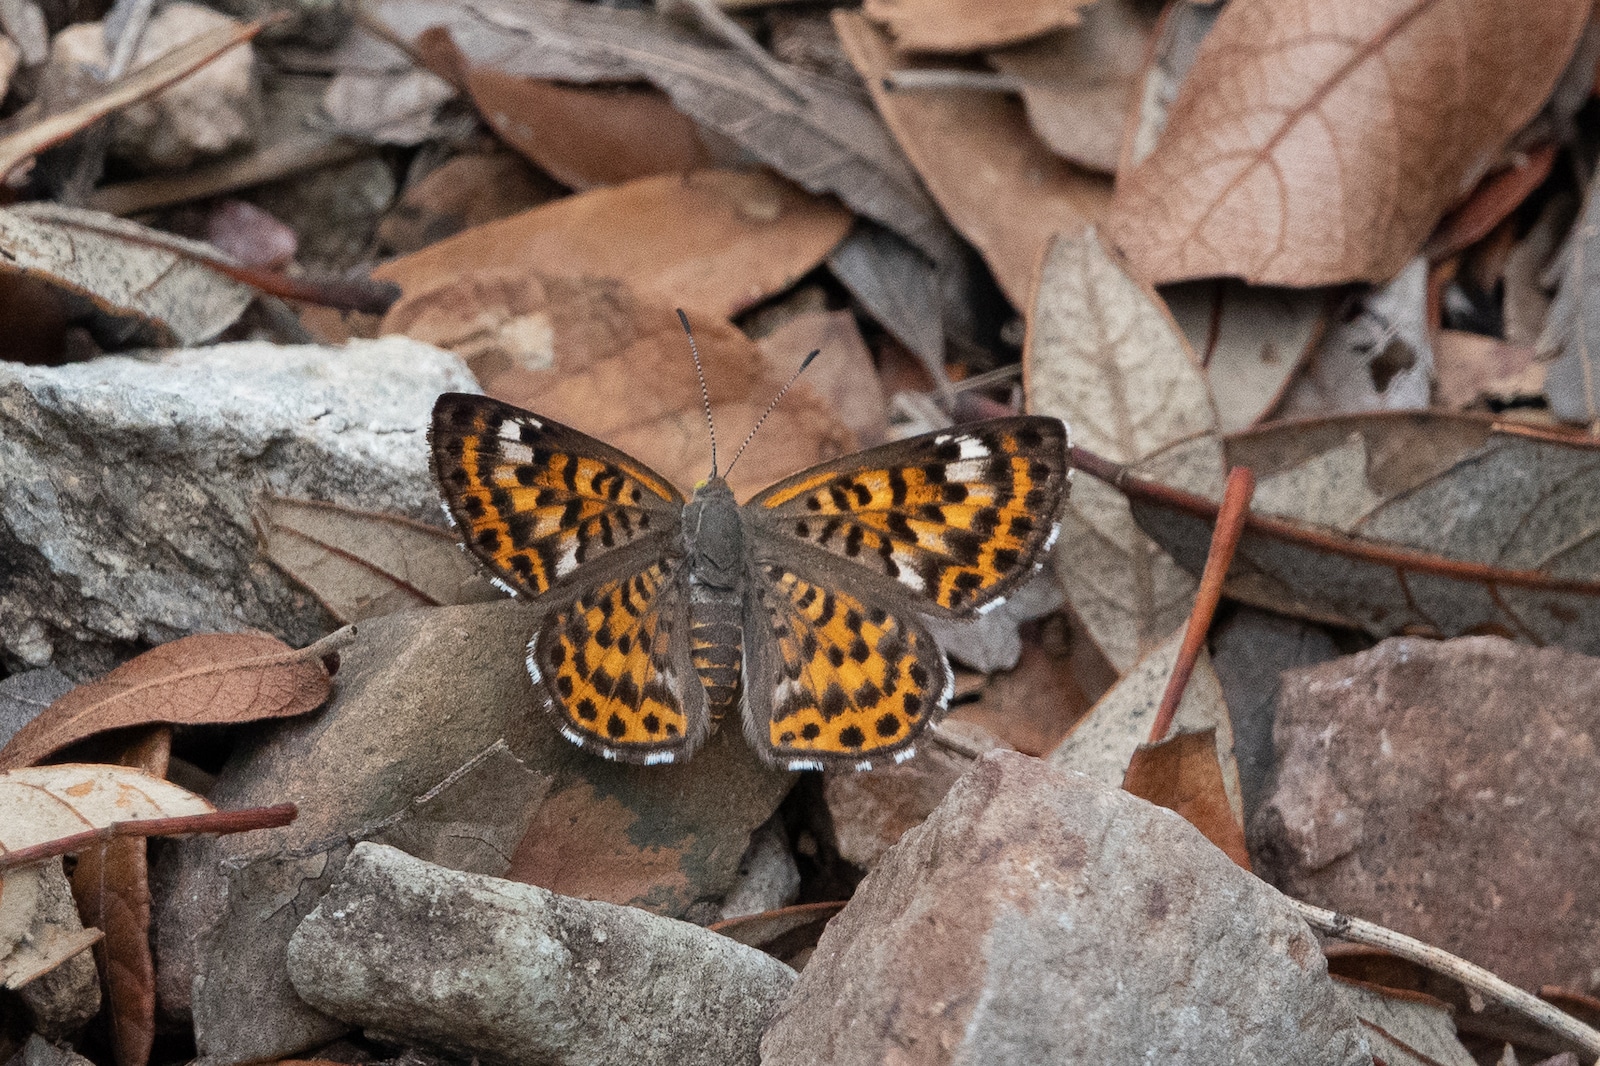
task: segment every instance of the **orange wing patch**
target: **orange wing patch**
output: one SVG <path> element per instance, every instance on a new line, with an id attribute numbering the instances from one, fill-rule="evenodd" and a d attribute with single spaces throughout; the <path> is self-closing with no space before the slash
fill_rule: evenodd
<path id="1" fill-rule="evenodd" d="M 650 535 L 671 532 L 682 498 L 669 484 L 620 453 L 576 431 L 484 397 L 448 393 L 436 402 L 431 435 L 434 468 L 446 502 L 446 513 L 461 532 L 468 549 L 490 567 L 510 591 L 542 592 L 589 560 Z"/>
<path id="2" fill-rule="evenodd" d="M 1056 419 L 1018 418 L 930 435 L 863 453 L 848 466 L 807 472 L 760 495 L 750 505 L 772 531 L 800 539 L 882 572 L 945 610 L 967 615 L 998 599 L 1049 550 L 1058 529 L 1057 514 L 1067 488 L 1064 429 Z"/>
<path id="3" fill-rule="evenodd" d="M 693 752 L 708 732 L 704 692 L 697 677 L 682 665 L 678 645 L 686 640 L 673 570 L 658 561 L 635 575 L 600 584 L 551 617 L 529 644 L 528 665 L 534 679 L 548 690 L 563 733 L 576 743 L 610 757 L 645 763 L 672 762 Z"/>
<path id="4" fill-rule="evenodd" d="M 770 711 L 758 725 L 754 712 L 750 728 L 766 728 L 759 745 L 789 769 L 820 768 L 825 761 L 847 760 L 862 769 L 891 754 L 898 762 L 912 754 L 912 743 L 928 721 L 948 704 L 953 676 L 931 636 L 916 624 L 837 589 L 827 589 L 774 564 L 763 571 L 768 581 L 757 591 L 775 649 L 771 675 L 749 693 L 752 713 L 761 700 L 771 699 Z"/>

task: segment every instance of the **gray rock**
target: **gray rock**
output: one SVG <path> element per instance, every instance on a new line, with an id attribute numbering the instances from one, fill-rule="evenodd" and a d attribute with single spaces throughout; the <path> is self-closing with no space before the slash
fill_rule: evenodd
<path id="1" fill-rule="evenodd" d="M 73 682 L 54 667 L 44 667 L 26 671 L 0 680 L 0 748 L 7 744 L 13 735 L 53 702 L 75 687 Z"/>
<path id="2" fill-rule="evenodd" d="M 719 913 L 719 920 L 762 913 L 790 905 L 797 900 L 801 877 L 791 849 L 788 835 L 780 818 L 775 815 L 752 834 L 750 844 L 739 867 L 737 879 L 725 898 Z"/>
<path id="3" fill-rule="evenodd" d="M 331 624 L 319 605 L 260 557 L 250 512 L 262 493 L 317 499 L 439 522 L 439 512 L 426 461 L 425 431 L 433 400 L 440 391 L 477 389 L 456 356 L 403 338 L 387 338 L 335 348 L 232 344 L 149 357 L 109 357 L 53 368 L 0 363 L 0 658 L 10 670 L 52 663 L 76 680 L 105 670 L 144 647 L 196 632 L 262 628 L 300 645 L 314 639 Z"/>
<path id="4" fill-rule="evenodd" d="M 1177 815 L 1014 751 L 984 755 L 924 824 L 908 832 L 863 881 L 852 900 L 832 922 L 762 1043 L 763 1064 L 1019 1064 L 1084 1063 L 1117 1066 L 1151 1063 L 1368 1065 L 1371 1061 L 1356 1019 L 1337 999 L 1313 934 L 1271 888 L 1236 866 Z"/>
<path id="5" fill-rule="evenodd" d="M 1600 985 L 1600 778 L 1600 659 L 1557 649 L 1534 649 L 1491 636 L 1440 641 L 1395 637 L 1361 654 L 1284 674 L 1274 730 L 1279 764 L 1276 789 L 1250 828 L 1259 870 L 1287 892 L 1323 907 L 1375 921 L 1469 959 L 1530 990 L 1549 983 L 1593 995 Z"/>
<path id="6" fill-rule="evenodd" d="M 67 1046 L 59 1047 L 50 1043 L 38 1035 L 33 1033 L 20 1050 L 7 1066 L 93 1066 L 92 1062 Z"/>
<path id="7" fill-rule="evenodd" d="M 771 816 L 795 776 L 765 768 L 735 729 L 724 729 L 684 767 L 633 767 L 603 761 L 569 744 L 535 706 L 522 654 L 536 616 L 521 602 L 503 602 L 399 613 L 361 623 L 355 642 L 344 650 L 331 704 L 319 713 L 260 726 L 222 768 L 209 798 L 225 809 L 293 800 L 302 813 L 292 826 L 260 833 L 169 842 L 159 850 L 152 874 L 159 1002 L 167 1015 L 193 1017 L 198 1048 L 206 1062 L 220 1064 L 290 1057 L 338 1034 L 344 1027 L 302 1003 L 289 986 L 283 953 L 290 934 L 338 872 L 349 847 L 498 739 L 543 784 L 524 811 L 508 799 L 484 803 L 484 819 L 515 815 L 528 827 L 520 842 L 475 829 L 466 865 L 573 895 L 631 904 L 676 917 L 714 907 L 734 884 L 752 832 Z M 457 826 L 446 832 L 384 831 L 380 838 L 411 848 L 430 840 L 429 860 L 452 861 L 441 845 L 464 837 Z"/>
<path id="8" fill-rule="evenodd" d="M 297 992 L 320 1009 L 377 1032 L 497 1062 L 584 1066 L 628 1062 L 715 1066 L 757 1062 L 760 1034 L 795 977 L 793 970 L 763 953 L 690 924 L 623 907 L 568 898 L 528 885 L 448 871 L 383 845 L 358 844 L 334 885 L 295 933 L 288 950 L 289 972 Z"/>
<path id="9" fill-rule="evenodd" d="M 15 995 L 26 1009 L 31 1029 L 48 1039 L 63 1039 L 73 1035 L 97 1015 L 101 1004 L 101 989 L 92 951 L 84 950 L 83 927 L 61 860 L 55 859 L 21 870 L 21 874 L 37 873 L 26 886 L 33 899 L 33 911 L 15 955 L 30 952 L 37 961 L 61 959 L 60 948 L 71 942 L 66 958 L 12 992 L 0 991 L 3 996 Z M 7 883 L 8 896 L 13 885 Z"/>

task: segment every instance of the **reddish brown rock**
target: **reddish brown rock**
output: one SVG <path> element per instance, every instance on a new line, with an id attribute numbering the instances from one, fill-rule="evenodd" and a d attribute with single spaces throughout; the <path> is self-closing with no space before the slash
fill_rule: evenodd
<path id="1" fill-rule="evenodd" d="M 1389 639 L 1367 652 L 1285 674 L 1276 712 L 1277 786 L 1251 830 L 1259 869 L 1291 895 L 1397 929 L 1474 961 L 1527 988 L 1551 983 L 1593 994 L 1600 984 L 1600 820 L 1600 659 L 1564 651 L 1526 648 L 1499 638 L 1473 637 L 1440 642 L 1414 638 Z"/>
<path id="2" fill-rule="evenodd" d="M 1311 931 L 1275 891 L 1236 866 L 1177 815 L 1017 752 L 990 752 L 956 784 L 932 815 L 887 853 L 828 929 L 762 1043 L 763 1066 L 1087 1063 L 1114 1066 L 1149 1063 L 1353 1066 L 1372 1062 L 1355 1018 L 1338 1000 Z"/>

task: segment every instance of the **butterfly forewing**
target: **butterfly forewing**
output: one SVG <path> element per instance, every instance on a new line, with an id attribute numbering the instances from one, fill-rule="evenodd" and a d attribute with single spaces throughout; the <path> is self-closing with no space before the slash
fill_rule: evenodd
<path id="1" fill-rule="evenodd" d="M 999 601 L 1033 570 L 1056 537 L 1058 513 L 1068 485 L 1065 426 L 1059 420 L 1041 417 L 1016 417 L 963 426 L 875 448 L 803 472 L 765 490 L 744 506 L 747 524 L 770 541 L 801 542 L 858 565 L 916 595 L 921 610 L 964 617 Z M 782 551 L 768 542 L 764 554 L 777 555 Z"/>
<path id="2" fill-rule="evenodd" d="M 563 733 L 576 743 L 608 757 L 643 763 L 673 762 L 686 758 L 705 740 L 709 729 L 706 697 L 690 659 L 689 620 L 682 561 L 658 557 L 638 571 L 583 589 L 573 601 L 546 614 L 528 646 L 528 666 L 536 684 L 541 685 Z"/>
<path id="3" fill-rule="evenodd" d="M 484 562 L 509 590 L 541 594 L 585 565 L 643 539 L 676 536 L 683 497 L 671 484 L 636 461 L 581 432 L 484 396 L 444 393 L 435 403 L 430 434 L 431 458 L 449 516 L 463 536 L 466 547 Z"/>
<path id="4" fill-rule="evenodd" d="M 784 564 L 770 563 L 753 568 L 745 622 L 747 686 L 745 727 L 748 739 L 768 760 L 792 769 L 817 768 L 836 762 L 862 769 L 909 756 L 916 737 L 933 715 L 948 703 L 953 675 L 933 638 L 907 612 L 892 610 L 878 599 L 804 577 Z"/>

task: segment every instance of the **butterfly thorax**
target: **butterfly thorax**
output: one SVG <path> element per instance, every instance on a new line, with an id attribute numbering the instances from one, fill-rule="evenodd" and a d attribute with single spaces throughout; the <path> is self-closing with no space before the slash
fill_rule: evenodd
<path id="1" fill-rule="evenodd" d="M 738 703 L 743 654 L 741 617 L 746 577 L 743 526 L 731 488 L 722 477 L 714 477 L 699 487 L 682 514 L 684 550 L 689 563 L 691 643 L 693 664 L 706 690 L 710 714 L 715 722 Z"/>

